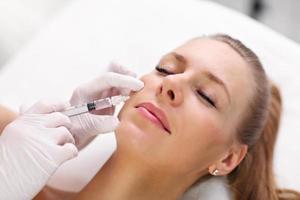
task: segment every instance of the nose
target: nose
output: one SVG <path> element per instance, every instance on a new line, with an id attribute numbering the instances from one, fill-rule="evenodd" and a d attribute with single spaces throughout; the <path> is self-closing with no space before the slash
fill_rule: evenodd
<path id="1" fill-rule="evenodd" d="M 164 100 L 173 106 L 179 106 L 183 101 L 183 93 L 181 83 L 182 85 L 182 81 L 178 80 L 180 79 L 173 76 L 166 76 L 168 77 L 164 77 L 158 89 L 157 95 L 160 95 L 163 100 Z"/>

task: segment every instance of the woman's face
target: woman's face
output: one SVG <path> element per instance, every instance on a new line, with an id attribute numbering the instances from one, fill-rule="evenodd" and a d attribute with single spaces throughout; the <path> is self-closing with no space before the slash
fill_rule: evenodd
<path id="1" fill-rule="evenodd" d="M 193 172 L 198 173 L 207 171 L 207 167 L 226 155 L 236 142 L 235 129 L 251 95 L 252 81 L 250 70 L 243 58 L 229 46 L 224 43 L 210 39 L 196 39 L 188 42 L 162 57 L 157 66 L 153 71 L 140 77 L 146 86 L 138 92 L 132 93 L 119 114 L 121 121 L 116 131 L 118 151 L 133 157 L 140 162 L 161 170 L 186 173 Z"/>

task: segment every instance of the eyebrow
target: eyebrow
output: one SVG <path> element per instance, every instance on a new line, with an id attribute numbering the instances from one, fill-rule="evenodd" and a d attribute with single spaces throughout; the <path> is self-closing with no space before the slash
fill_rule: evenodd
<path id="1" fill-rule="evenodd" d="M 187 61 L 185 57 L 177 53 L 173 52 L 172 51 L 169 55 L 173 56 L 178 62 L 180 62 L 185 65 L 187 64 Z"/>
<path id="2" fill-rule="evenodd" d="M 229 101 L 230 103 L 231 101 L 230 94 L 228 88 L 227 89 L 226 85 L 223 80 L 222 80 L 209 71 L 204 71 L 205 76 L 210 80 L 214 82 L 223 88 L 226 94 Z M 185 65 L 187 65 L 187 63 L 188 63 L 186 58 L 183 55 L 173 52 L 169 53 L 168 55 L 172 56 L 179 62 Z"/>

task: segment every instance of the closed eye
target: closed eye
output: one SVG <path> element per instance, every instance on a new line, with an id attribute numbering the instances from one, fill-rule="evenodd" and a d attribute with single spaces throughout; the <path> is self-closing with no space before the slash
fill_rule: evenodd
<path id="1" fill-rule="evenodd" d="M 211 105 L 209 106 L 212 106 L 216 108 L 215 102 L 207 95 L 201 90 L 197 90 L 197 92 L 200 96 L 202 98 L 208 103 Z"/>
<path id="2" fill-rule="evenodd" d="M 216 109 L 216 105 L 214 101 L 207 95 L 201 90 L 197 90 L 197 94 L 203 99 L 211 106 L 215 107 Z M 164 68 L 163 68 L 158 65 L 155 68 L 158 72 L 166 75 L 171 75 L 176 73 L 174 73 L 169 71 Z"/>
<path id="3" fill-rule="evenodd" d="M 171 75 L 176 73 L 174 73 L 169 71 L 163 68 L 158 65 L 154 68 L 159 72 L 167 75 Z"/>

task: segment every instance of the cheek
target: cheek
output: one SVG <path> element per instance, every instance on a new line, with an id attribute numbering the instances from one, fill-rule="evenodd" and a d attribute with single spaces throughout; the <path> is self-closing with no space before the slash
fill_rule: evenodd
<path id="1" fill-rule="evenodd" d="M 161 161 L 158 161 L 162 152 L 162 151 L 158 150 L 158 146 L 161 147 L 163 146 L 162 134 L 157 132 L 157 131 L 150 127 L 150 123 L 145 124 L 144 119 L 139 116 L 135 110 L 131 107 L 125 107 L 120 113 L 121 120 L 116 130 L 115 131 L 117 147 L 117 151 L 123 155 L 121 156 L 127 157 L 131 157 L 137 160 L 142 163 L 147 163 L 152 165 L 154 163 L 158 164 Z"/>
<path id="2" fill-rule="evenodd" d="M 145 83 L 146 82 L 150 79 L 148 78 L 151 78 L 151 74 L 149 74 L 151 73 L 144 75 L 139 78 L 139 79 Z"/>
<path id="3" fill-rule="evenodd" d="M 194 143 L 200 142 L 204 144 L 219 144 L 223 142 L 224 138 L 224 134 L 222 134 L 223 126 L 222 119 L 216 111 L 206 107 L 202 102 L 195 102 L 190 99 L 188 106 L 185 106 L 185 109 L 180 113 L 184 113 L 185 116 L 179 117 L 186 120 L 181 121 L 180 126 L 181 132 L 185 132 L 189 133 L 187 137 L 191 140 L 195 139 Z"/>
<path id="4" fill-rule="evenodd" d="M 189 130 L 186 132 L 191 133 L 186 137 L 187 143 L 191 143 L 191 150 L 199 152 L 210 149 L 215 146 L 222 144 L 224 140 L 224 137 L 218 122 L 217 123 L 215 119 L 212 119 L 207 116 L 201 118 L 200 117 L 195 120 L 187 122 L 185 123 L 187 124 L 191 124 L 187 127 L 183 129 Z"/>
<path id="5" fill-rule="evenodd" d="M 149 73 L 145 75 L 140 77 L 140 80 L 144 82 L 145 87 L 143 88 L 149 88 L 147 89 L 153 90 L 161 78 L 154 73 L 156 72 L 153 72 Z"/>
<path id="6" fill-rule="evenodd" d="M 130 92 L 129 97 L 130 95 L 130 99 L 129 99 L 126 101 L 121 109 L 118 114 L 118 119 L 121 121 L 123 117 L 122 116 L 124 115 L 124 111 L 126 114 L 126 109 L 128 109 L 128 104 L 129 106 L 132 94 Z"/>
<path id="7" fill-rule="evenodd" d="M 144 118 L 143 118 L 139 115 L 137 110 L 135 107 L 141 100 L 145 94 L 142 89 L 141 91 L 135 92 L 131 92 L 129 96 L 131 98 L 127 100 L 120 111 L 118 115 L 120 122 L 116 130 L 115 130 L 117 141 L 118 146 L 124 146 L 124 144 L 129 147 L 134 144 L 133 148 L 136 145 L 141 146 L 137 143 L 146 140 L 148 134 L 145 134 L 147 131 L 148 126 L 145 125 Z"/>
<path id="8" fill-rule="evenodd" d="M 115 131 L 116 134 L 116 138 L 118 147 L 121 146 L 129 146 L 135 143 L 137 143 L 138 140 L 138 136 L 143 134 L 140 134 L 141 129 L 138 127 L 136 123 L 133 123 L 136 121 L 135 116 L 134 114 L 133 116 L 131 105 L 129 101 L 128 103 L 124 104 L 124 105 L 118 116 L 120 121 L 120 122 L 118 126 Z"/>
<path id="9" fill-rule="evenodd" d="M 224 140 L 224 136 L 222 133 L 221 127 L 219 122 L 217 120 L 206 117 L 206 118 L 202 120 L 201 126 L 199 127 L 197 132 L 200 136 L 201 137 L 205 139 L 206 142 L 207 140 L 207 144 L 215 145 L 222 144 Z"/>
<path id="10" fill-rule="evenodd" d="M 193 122 L 199 126 L 195 126 L 191 131 L 193 134 L 194 139 L 195 137 L 195 141 L 199 141 L 202 146 L 202 148 L 200 148 L 200 151 L 204 149 L 210 151 L 210 149 L 213 153 L 216 149 L 217 152 L 225 146 L 226 146 L 227 142 L 227 136 L 225 133 L 224 129 L 223 124 L 218 117 L 213 116 L 209 115 L 206 115 L 201 118 L 197 118 L 199 119 L 199 121 L 195 121 Z"/>
<path id="11" fill-rule="evenodd" d="M 177 152 L 174 155 L 174 160 L 177 160 L 179 154 L 182 154 L 182 159 L 179 165 L 182 165 L 183 170 L 184 169 L 190 170 L 194 169 L 198 170 L 204 169 L 223 153 L 226 148 L 226 137 L 222 130 L 222 126 L 216 117 L 208 113 L 202 112 L 202 115 L 194 115 L 194 117 L 185 118 L 185 120 L 180 124 L 183 124 L 180 131 L 179 130 L 180 137 L 178 137 L 175 145 L 173 150 Z"/>

